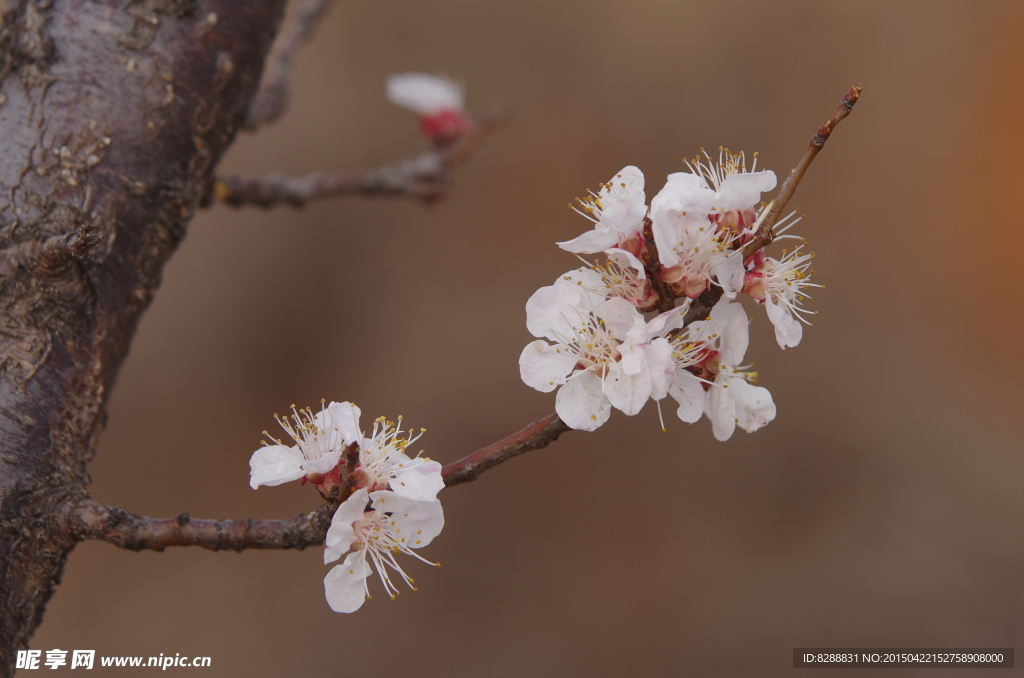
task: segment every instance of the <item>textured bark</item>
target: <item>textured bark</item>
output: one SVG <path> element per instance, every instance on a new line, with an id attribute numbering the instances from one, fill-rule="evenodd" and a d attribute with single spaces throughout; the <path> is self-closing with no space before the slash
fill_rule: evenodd
<path id="1" fill-rule="evenodd" d="M 281 17 L 284 0 L 22 0 L 9 3 L 0 40 L 0 305 L 0 676 L 12 676 L 16 651 L 24 647 L 38 625 L 77 536 L 58 519 L 64 507 L 87 499 L 88 465 L 104 422 L 106 399 L 140 318 L 160 281 L 161 269 L 184 235 L 187 224 L 208 185 L 215 164 L 245 120 L 271 40 Z"/>

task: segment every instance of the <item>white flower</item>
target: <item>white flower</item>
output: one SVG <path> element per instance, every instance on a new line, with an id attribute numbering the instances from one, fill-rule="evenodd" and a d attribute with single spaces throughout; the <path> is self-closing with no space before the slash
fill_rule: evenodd
<path id="1" fill-rule="evenodd" d="M 652 392 L 652 398 L 659 400 L 670 394 L 679 404 L 677 414 L 681 420 L 692 424 L 705 414 L 711 419 L 714 433 L 719 440 L 728 440 L 737 424 L 746 431 L 753 431 L 771 421 L 775 415 L 775 408 L 768 390 L 750 385 L 746 380 L 756 378 L 756 373 L 743 372 L 740 366 L 749 342 L 748 320 L 741 305 L 723 298 L 712 310 L 709 319 L 692 323 L 679 333 L 681 319 L 670 317 L 663 327 L 654 329 L 648 351 L 648 364 L 652 374 L 657 374 L 656 385 Z"/>
<path id="2" fill-rule="evenodd" d="M 334 611 L 349 613 L 358 609 L 369 595 L 366 578 L 372 573 L 367 558 L 373 562 L 387 593 L 393 598 L 399 592 L 388 573 L 389 568 L 397 572 L 414 591 L 413 581 L 395 560 L 394 553 L 405 553 L 434 566 L 411 550 L 427 546 L 440 532 L 444 524 L 443 512 L 439 501 L 419 501 L 388 491 L 368 492 L 365 488 L 357 491 L 340 506 L 333 518 L 325 540 L 324 563 L 333 562 L 352 549 L 342 564 L 333 568 L 324 579 L 326 600 Z M 366 510 L 368 500 L 373 502 L 370 510 Z"/>
<path id="3" fill-rule="evenodd" d="M 729 234 L 719 231 L 711 221 L 696 230 L 672 256 L 678 262 L 671 267 L 665 268 L 662 272 L 661 279 L 668 284 L 674 293 L 694 299 L 707 290 L 713 279 L 718 280 L 728 298 L 734 298 L 736 293 L 742 285 L 744 272 L 742 252 L 731 247 L 734 240 Z"/>
<path id="4" fill-rule="evenodd" d="M 323 409 L 314 415 L 310 409 L 298 411 L 292 406 L 293 414 L 290 418 L 274 416 L 281 426 L 296 443 L 291 446 L 284 445 L 282 441 L 273 439 L 275 444 L 264 443 L 264 447 L 253 453 L 250 462 L 251 473 L 250 484 L 254 490 L 260 485 L 273 486 L 305 477 L 313 477 L 331 472 L 337 465 L 342 452 L 341 439 L 333 424 L 329 412 Z M 264 435 L 271 437 L 265 430 Z"/>
<path id="5" fill-rule="evenodd" d="M 800 343 L 804 324 L 811 325 L 801 314 L 811 313 L 799 306 L 808 295 L 804 288 L 821 286 L 810 282 L 808 269 L 813 259 L 813 253 L 800 253 L 803 244 L 791 252 L 785 253 L 781 260 L 765 257 L 746 273 L 742 291 L 765 305 L 768 316 L 774 327 L 777 341 L 781 348 L 794 347 Z"/>
<path id="6" fill-rule="evenodd" d="M 646 366 L 645 344 L 647 339 L 644 318 L 630 303 L 621 298 L 610 298 L 587 310 L 587 291 L 569 282 L 539 289 L 527 303 L 527 326 L 533 335 L 550 339 L 554 344 L 539 340 L 527 345 L 520 358 L 521 376 L 526 384 L 546 393 L 562 385 L 556 397 L 556 411 L 566 424 L 578 430 L 594 430 L 606 421 L 612 405 L 629 415 L 636 414 L 650 395 L 651 378 Z"/>
<path id="7" fill-rule="evenodd" d="M 674 371 L 669 340 L 661 336 L 681 326 L 690 302 L 657 316 L 648 323 L 629 301 L 621 297 L 602 298 L 611 290 L 595 270 L 579 269 L 559 279 L 554 285 L 539 289 L 527 303 L 527 326 L 533 335 L 549 339 L 554 345 L 540 339 L 526 346 L 520 357 L 521 376 L 526 384 L 543 392 L 549 392 L 561 386 L 556 397 L 556 412 L 567 425 L 577 430 L 594 430 L 607 421 L 612 406 L 630 416 L 637 414 L 650 396 L 659 401 L 667 394 Z"/>
<path id="8" fill-rule="evenodd" d="M 360 409 L 349 402 L 329 404 L 328 410 L 346 444 L 359 443 L 359 462 L 357 468 L 348 470 L 355 488 L 365 488 L 370 492 L 388 489 L 408 498 L 426 501 L 434 500 L 444 485 L 439 462 L 419 457 L 411 458 L 405 454 L 406 448 L 420 437 L 426 429 L 422 429 L 418 435 L 410 437 L 402 436 L 400 416 L 396 424 L 381 417 L 374 421 L 374 427 L 369 437 L 364 437 L 359 427 Z"/>
<path id="9" fill-rule="evenodd" d="M 744 213 L 757 205 L 762 192 L 772 190 L 776 184 L 776 177 L 772 171 L 746 171 L 744 154 L 733 154 L 721 148 L 717 164 L 705 153 L 705 159 L 696 158 L 689 164 L 691 171 L 670 174 L 664 187 L 652 201 L 651 208 L 652 230 L 662 265 L 669 269 L 684 261 L 693 248 L 702 244 L 702 234 L 710 225 L 714 230 L 722 247 L 730 245 L 740 234 L 735 228 L 736 214 L 728 218 L 731 212 Z M 719 274 L 719 281 L 731 294 L 730 279 L 724 279 Z"/>
<path id="10" fill-rule="evenodd" d="M 412 72 L 413 73 L 395 74 L 388 76 L 386 87 L 387 97 L 392 103 L 412 110 L 421 116 L 431 116 L 444 111 L 462 111 L 464 103 L 464 89 L 462 85 L 454 83 L 448 77 Z"/>
<path id="11" fill-rule="evenodd" d="M 626 166 L 601 188 L 600 192 L 578 200 L 580 208 L 572 208 L 595 224 L 593 229 L 569 241 L 557 243 L 562 249 L 576 253 L 595 253 L 622 245 L 630 240 L 637 241 L 636 235 L 643 229 L 643 220 L 647 213 L 643 173 L 635 166 Z M 638 249 L 638 244 L 631 243 L 625 249 Z"/>
<path id="12" fill-rule="evenodd" d="M 580 268 L 563 275 L 554 284 L 563 285 L 568 284 L 576 287 L 581 295 L 581 304 L 585 310 L 593 310 L 596 306 L 610 297 L 621 297 L 639 309 L 644 309 L 652 304 L 657 298 L 642 263 L 632 253 L 615 248 L 603 251 L 607 258 L 603 264 L 588 264 L 588 268 Z"/>
<path id="13" fill-rule="evenodd" d="M 705 351 L 701 365 L 703 379 L 714 378 L 705 392 L 704 412 L 711 421 L 715 438 L 723 441 L 729 439 L 737 425 L 749 432 L 757 430 L 775 418 L 776 408 L 767 389 L 750 385 L 747 380 L 756 379 L 756 373 L 744 372 L 741 364 L 749 342 L 748 318 L 741 305 L 724 299 L 714 306 L 709 320 L 691 324 L 689 338 L 696 344 L 703 344 Z"/>

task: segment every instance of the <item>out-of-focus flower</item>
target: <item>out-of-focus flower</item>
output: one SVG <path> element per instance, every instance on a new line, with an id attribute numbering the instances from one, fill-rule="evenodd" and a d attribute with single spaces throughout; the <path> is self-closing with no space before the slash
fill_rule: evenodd
<path id="1" fill-rule="evenodd" d="M 387 97 L 392 103 L 412 110 L 419 115 L 421 133 L 439 143 L 450 142 L 472 131 L 472 124 L 467 117 L 464 110 L 464 88 L 447 77 L 420 73 L 402 73 L 389 76 L 386 87 Z"/>
<path id="2" fill-rule="evenodd" d="M 428 564 L 434 565 L 411 550 L 426 546 L 440 533 L 445 523 L 440 501 L 419 501 L 388 491 L 367 492 L 364 487 L 351 495 L 336 511 L 325 539 L 324 563 L 334 562 L 351 549 L 344 561 L 329 572 L 324 580 L 326 600 L 334 611 L 348 613 L 358 610 L 370 593 L 366 579 L 372 573 L 367 558 L 372 561 L 387 593 L 393 598 L 399 591 L 391 580 L 388 569 L 394 570 L 415 591 L 414 580 L 407 575 L 395 559 L 396 552 L 410 555 Z"/>

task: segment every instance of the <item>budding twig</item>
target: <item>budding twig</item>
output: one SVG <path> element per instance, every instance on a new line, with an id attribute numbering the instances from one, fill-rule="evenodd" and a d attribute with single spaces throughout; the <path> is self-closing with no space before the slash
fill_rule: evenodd
<path id="1" fill-rule="evenodd" d="M 301 514 L 289 520 L 207 520 L 191 519 L 187 512 L 169 519 L 157 519 L 136 515 L 119 508 L 84 501 L 68 506 L 63 515 L 65 528 L 78 539 L 99 539 L 129 550 L 151 550 L 162 551 L 168 546 L 199 546 L 212 550 L 277 549 L 300 549 L 322 545 L 336 506 L 333 502 L 326 504 L 309 514 Z"/>
<path id="2" fill-rule="evenodd" d="M 474 150 L 491 133 L 504 126 L 510 117 L 508 108 L 495 106 L 483 115 L 473 131 L 451 143 L 393 165 L 341 173 L 314 172 L 301 177 L 286 177 L 276 173 L 263 178 L 228 177 L 214 179 L 211 197 L 232 206 L 253 205 L 270 207 L 283 202 L 300 208 L 311 200 L 344 195 L 412 197 L 427 202 L 435 201 L 443 197 L 449 178 L 450 169 L 468 160 Z"/>
<path id="3" fill-rule="evenodd" d="M 836 125 L 848 115 L 858 100 L 862 90 L 862 85 L 858 84 L 850 88 L 833 114 L 812 138 L 803 156 L 787 177 L 780 188 L 774 205 L 753 237 L 743 248 L 744 260 L 772 242 L 774 238 L 773 227 L 782 215 L 789 201 L 792 197 L 802 177 L 817 154 L 822 148 Z"/>
<path id="4" fill-rule="evenodd" d="M 299 46 L 308 39 L 330 5 L 332 0 L 306 0 L 297 6 L 293 20 L 283 28 L 277 38 L 267 59 L 260 86 L 253 100 L 243 127 L 249 130 L 253 130 L 278 118 L 287 107 L 289 82 L 292 60 Z"/>

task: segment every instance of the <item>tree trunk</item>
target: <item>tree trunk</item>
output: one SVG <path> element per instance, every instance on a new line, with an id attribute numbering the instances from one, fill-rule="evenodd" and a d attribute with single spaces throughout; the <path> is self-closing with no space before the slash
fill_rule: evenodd
<path id="1" fill-rule="evenodd" d="M 13 675 L 16 650 L 24 648 L 37 627 L 75 539 L 60 518 L 68 504 L 88 496 L 88 466 L 104 423 L 107 398 L 141 315 L 159 284 L 162 267 L 185 234 L 186 226 L 209 185 L 211 171 L 245 119 L 286 0 L 22 0 L 8 9 L 0 36 L 0 244 L 0 594 L 0 676 Z"/>

